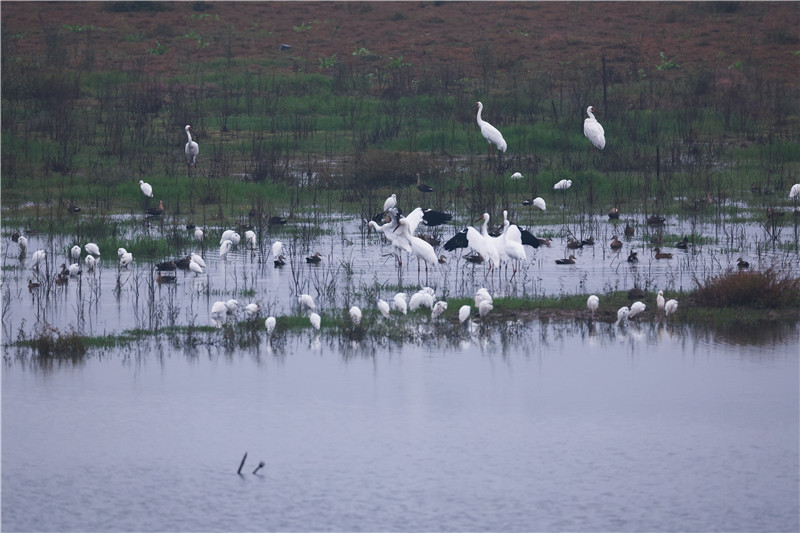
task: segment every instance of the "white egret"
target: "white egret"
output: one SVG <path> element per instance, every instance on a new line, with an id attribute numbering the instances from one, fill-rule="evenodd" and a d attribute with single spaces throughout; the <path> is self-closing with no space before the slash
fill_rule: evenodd
<path id="1" fill-rule="evenodd" d="M 87 270 L 92 271 L 94 270 L 96 264 L 96 260 L 94 256 L 88 254 L 85 258 L 85 263 Z"/>
<path id="2" fill-rule="evenodd" d="M 657 294 L 656 302 L 658 311 L 660 311 L 664 310 L 665 304 L 665 299 L 663 295 L 663 291 L 659 290 Z"/>
<path id="3" fill-rule="evenodd" d="M 672 314 L 676 312 L 678 307 L 678 301 L 675 299 L 670 299 L 665 303 L 664 308 L 665 314 L 667 317 Z"/>
<path id="4" fill-rule="evenodd" d="M 88 243 L 84 246 L 84 250 L 89 254 L 99 256 L 101 255 L 100 252 L 98 245 L 95 243 Z"/>
<path id="5" fill-rule="evenodd" d="M 271 249 L 272 255 L 276 258 L 280 257 L 280 256 L 284 255 L 284 246 L 282 242 L 280 241 L 275 241 L 272 245 Z"/>
<path id="6" fill-rule="evenodd" d="M 194 235 L 195 239 L 199 242 L 202 242 L 204 238 L 204 233 L 202 229 L 200 228 L 195 228 Z"/>
<path id="7" fill-rule="evenodd" d="M 211 315 L 222 315 L 223 313 L 227 313 L 227 307 L 225 301 L 217 301 L 212 305 L 211 310 Z"/>
<path id="8" fill-rule="evenodd" d="M 321 324 L 321 319 L 320 315 L 314 312 L 312 312 L 309 316 L 309 320 L 314 329 L 319 330 L 320 330 Z"/>
<path id="9" fill-rule="evenodd" d="M 378 299 L 377 302 L 377 306 L 379 310 L 384 318 L 389 318 L 390 314 L 390 308 L 389 303 L 382 299 Z"/>
<path id="10" fill-rule="evenodd" d="M 19 247 L 20 256 L 24 256 L 26 252 L 27 248 L 28 241 L 26 237 L 22 236 L 18 236 L 17 243 Z"/>
<path id="11" fill-rule="evenodd" d="M 249 317 L 253 317 L 257 315 L 259 311 L 259 306 L 255 303 L 251 303 L 247 305 L 244 309 L 246 313 Z"/>
<path id="12" fill-rule="evenodd" d="M 119 268 L 125 268 L 129 266 L 132 262 L 133 258 L 132 253 L 128 252 L 127 252 L 120 256 Z"/>
<path id="13" fill-rule="evenodd" d="M 153 193 L 152 186 L 142 180 L 139 181 L 140 188 L 143 194 L 148 197 L 153 197 Z"/>
<path id="14" fill-rule="evenodd" d="M 493 304 L 490 302 L 485 300 L 483 301 L 482 301 L 478 307 L 479 315 L 482 318 L 486 316 L 493 308 Z"/>
<path id="15" fill-rule="evenodd" d="M 412 252 L 416 255 L 418 264 L 418 278 L 420 274 L 420 269 L 419 265 L 420 261 L 424 261 L 426 269 L 426 283 L 428 278 L 428 264 L 438 268 L 438 258 L 432 245 L 420 238 L 413 235 L 411 228 L 411 223 L 407 222 L 407 218 L 403 218 L 398 221 L 398 228 L 394 231 L 400 230 L 405 231 L 405 235 L 411 247 Z"/>
<path id="16" fill-rule="evenodd" d="M 520 229 L 517 225 L 513 225 L 506 219 L 504 222 L 504 230 L 502 236 L 504 243 L 505 251 L 509 259 L 515 261 L 513 265 L 513 271 L 511 279 L 513 279 L 517 272 L 517 266 L 518 262 L 527 260 L 526 252 L 522 244 L 522 237 Z"/>
<path id="17" fill-rule="evenodd" d="M 489 303 L 493 303 L 493 299 L 487 289 L 482 287 L 475 292 L 474 299 L 475 307 L 478 308 L 480 307 L 480 303 L 484 301 L 488 301 Z"/>
<path id="18" fill-rule="evenodd" d="M 35 268 L 38 269 L 39 263 L 46 259 L 46 252 L 40 249 L 34 252 L 31 257 L 31 268 Z"/>
<path id="19" fill-rule="evenodd" d="M 68 270 L 70 276 L 77 276 L 81 274 L 81 271 L 80 266 L 78 263 L 74 263 L 69 265 Z"/>
<path id="20" fill-rule="evenodd" d="M 471 307 L 468 305 L 464 305 L 460 307 L 458 315 L 459 319 L 459 322 L 462 323 L 466 321 L 469 317 L 471 313 Z"/>
<path id="21" fill-rule="evenodd" d="M 432 319 L 436 319 L 447 310 L 447 302 L 440 300 L 435 303 L 432 309 L 431 316 Z"/>
<path id="22" fill-rule="evenodd" d="M 587 300 L 587 307 L 590 311 L 592 318 L 599 306 L 599 300 L 598 296 L 594 295 L 590 295 Z"/>
<path id="23" fill-rule="evenodd" d="M 562 179 L 553 186 L 554 191 L 555 190 L 565 190 L 571 187 L 572 183 L 572 180 L 564 179 Z"/>
<path id="24" fill-rule="evenodd" d="M 223 232 L 220 239 L 220 244 L 222 244 L 225 240 L 229 240 L 233 243 L 231 244 L 236 244 L 234 241 L 234 237 L 232 237 L 236 234 L 235 230 L 230 229 Z"/>
<path id="25" fill-rule="evenodd" d="M 196 275 L 203 274 L 203 270 L 201 265 L 193 259 L 189 262 L 189 270 L 195 273 Z"/>
<path id="26" fill-rule="evenodd" d="M 630 310 L 627 306 L 623 306 L 618 310 L 617 315 L 617 324 L 624 320 L 627 320 L 628 316 L 629 316 Z"/>
<path id="27" fill-rule="evenodd" d="M 359 307 L 353 305 L 349 310 L 349 314 L 354 325 L 359 326 L 362 318 L 362 313 Z"/>
<path id="28" fill-rule="evenodd" d="M 301 294 L 298 298 L 298 302 L 303 310 L 312 310 L 312 311 L 316 310 L 316 306 L 314 300 L 312 296 L 308 294 Z"/>
<path id="29" fill-rule="evenodd" d="M 245 239 L 251 249 L 254 249 L 256 246 L 256 237 L 255 233 L 251 230 L 247 230 L 245 233 Z"/>
<path id="30" fill-rule="evenodd" d="M 80 257 L 81 253 L 81 249 L 79 245 L 76 245 L 71 248 L 70 253 L 71 256 L 74 261 L 78 261 Z"/>
<path id="31" fill-rule="evenodd" d="M 483 104 L 479 100 L 475 105 L 478 109 L 476 119 L 482 134 L 482 136 L 488 141 L 490 153 L 492 150 L 494 143 L 499 151 L 504 152 L 507 150 L 507 144 L 499 130 L 487 122 L 482 119 L 481 114 L 482 116 Z"/>
<path id="32" fill-rule="evenodd" d="M 383 211 L 385 212 L 392 208 L 396 207 L 397 201 L 396 193 L 395 195 L 394 192 L 391 196 L 386 199 L 383 205 Z"/>
<path id="33" fill-rule="evenodd" d="M 118 247 L 118 257 L 121 257 L 128 252 L 127 251 L 125 248 L 120 247 L 119 249 Z"/>
<path id="34" fill-rule="evenodd" d="M 421 307 L 426 307 L 431 308 L 434 304 L 434 297 L 430 294 L 421 290 L 412 295 L 409 300 L 408 307 L 410 311 L 414 311 Z"/>
<path id="35" fill-rule="evenodd" d="M 265 319 L 265 326 L 267 330 L 267 333 L 271 335 L 275 328 L 276 324 L 276 320 L 274 316 L 270 316 Z"/>
<path id="36" fill-rule="evenodd" d="M 628 316 L 629 319 L 633 318 L 633 317 L 642 312 L 646 309 L 646 305 L 640 301 L 636 301 L 630 306 L 630 310 Z"/>
<path id="37" fill-rule="evenodd" d="M 191 253 L 190 256 L 190 260 L 193 261 L 203 268 L 206 268 L 206 264 L 201 256 L 195 253 Z"/>
<path id="38" fill-rule="evenodd" d="M 605 146 L 605 142 L 604 129 L 595 118 L 594 113 L 595 109 L 591 106 L 589 106 L 586 111 L 589 117 L 584 120 L 584 134 L 591 142 L 595 147 L 602 150 Z"/>
<path id="39" fill-rule="evenodd" d="M 512 179 L 519 179 L 523 178 L 523 176 L 520 172 L 516 172 L 509 177 Z"/>
<path id="40" fill-rule="evenodd" d="M 800 199 L 800 183 L 793 185 L 790 190 L 789 197 L 791 199 Z"/>
<path id="41" fill-rule="evenodd" d="M 221 245 L 219 251 L 220 258 L 227 259 L 227 254 L 230 250 L 232 248 L 233 244 L 230 240 L 224 240 Z"/>
<path id="42" fill-rule="evenodd" d="M 225 305 L 228 313 L 235 313 L 235 312 L 239 305 L 238 301 L 235 299 L 230 299 L 225 302 Z"/>
<path id="43" fill-rule="evenodd" d="M 408 296 L 404 293 L 401 292 L 394 295 L 393 304 L 395 309 L 404 315 L 406 315 L 408 310 L 407 297 Z"/>
<path id="44" fill-rule="evenodd" d="M 189 124 L 185 126 L 185 131 L 187 135 L 188 141 L 185 147 L 185 155 L 187 163 L 191 168 L 195 165 L 197 157 L 199 154 L 199 147 L 198 143 L 192 140 L 191 132 L 192 128 Z"/>
<path id="45" fill-rule="evenodd" d="M 544 199 L 540 197 L 536 197 L 532 202 L 534 206 L 542 210 L 542 211 L 546 211 L 546 204 Z"/>

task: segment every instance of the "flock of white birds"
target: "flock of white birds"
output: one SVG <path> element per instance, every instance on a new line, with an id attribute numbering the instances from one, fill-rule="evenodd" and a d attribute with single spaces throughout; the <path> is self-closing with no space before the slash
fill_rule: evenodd
<path id="1" fill-rule="evenodd" d="M 437 268 L 440 262 L 432 245 L 414 234 L 426 213 L 419 206 L 406 216 L 402 215 L 397 207 L 397 195 L 392 193 L 383 206 L 385 217 L 382 225 L 373 220 L 368 223 L 370 227 L 383 234 L 392 245 L 398 249 L 398 261 L 401 262 L 401 251 L 417 257 L 419 276 L 424 263 L 427 283 L 429 268 Z M 489 214 L 485 212 L 480 219 L 483 223 L 481 232 L 471 226 L 465 229 L 467 245 L 487 261 L 490 272 L 512 263 L 516 275 L 518 262 L 526 259 L 520 227 L 510 223 L 504 210 L 503 230 L 499 238 L 488 234 Z M 447 310 L 447 301 L 438 300 L 433 289 L 425 287 L 409 297 L 405 292 L 396 293 L 391 304 L 383 299 L 376 300 L 377 307 L 383 318 L 389 318 L 392 311 L 404 315 L 423 307 L 430 309 L 432 319 L 436 319 Z M 242 307 L 236 299 L 214 302 L 210 311 L 210 322 L 220 328 L 227 320 L 237 317 L 240 307 L 248 319 L 256 319 L 261 311 L 255 302 Z M 482 135 L 487 141 L 490 153 L 495 145 L 500 152 L 507 151 L 507 143 L 498 129 L 482 119 L 483 104 L 478 100 L 476 120 Z M 586 111 L 588 117 L 584 121 L 584 134 L 596 148 L 603 150 L 606 144 L 604 129 L 594 116 L 595 109 L 590 105 Z M 76 244 L 70 250 L 71 265 L 63 264 L 56 278 L 58 284 L 82 273 L 79 261 L 82 249 Z M 298 302 L 313 328 L 320 330 L 321 319 L 313 299 L 308 293 L 298 296 Z M 484 318 L 493 308 L 493 298 L 485 287 L 475 292 L 474 303 L 479 317 Z M 220 238 L 219 257 L 224 260 L 232 248 L 239 245 L 242 237 L 234 230 L 225 230 Z M 190 124 L 184 127 L 188 140 L 185 146 L 185 156 L 188 167 L 195 166 L 199 152 L 199 145 L 192 138 Z M 636 301 L 630 307 L 624 306 L 617 311 L 617 324 L 623 324 L 646 309 L 644 302 Z M 89 242 L 83 248 L 86 253 L 84 263 L 87 271 L 93 271 L 100 256 L 98 244 Z M 656 301 L 657 309 L 667 317 L 675 313 L 678 307 L 678 300 L 664 300 L 663 291 L 658 291 Z M 191 252 L 187 268 L 196 275 L 203 274 L 206 264 L 200 255 Z M 277 267 L 285 263 L 285 250 L 282 241 L 275 241 L 270 248 Z M 133 255 L 124 248 L 118 248 L 119 269 L 127 268 L 133 261 Z M 41 249 L 32 254 L 30 267 L 37 272 L 46 257 L 46 251 Z M 352 306 L 348 313 L 355 327 L 361 323 L 363 312 L 356 306 Z M 598 296 L 590 295 L 587 301 L 587 308 L 593 318 L 600 304 Z M 459 308 L 458 321 L 463 323 L 472 315 L 472 309 L 468 304 Z M 27 237 L 14 235 L 22 257 L 27 253 Z M 253 250 L 257 245 L 255 232 L 248 230 L 245 234 L 245 243 Z M 153 187 L 140 179 L 140 190 L 148 198 L 153 197 Z M 794 184 L 789 193 L 790 200 L 800 201 L 800 184 Z M 572 184 L 572 180 L 561 180 L 554 185 L 553 190 L 567 190 Z M 276 318 L 271 316 L 265 319 L 266 330 L 271 334 L 276 327 Z M 545 200 L 538 196 L 529 203 L 542 210 L 546 210 Z M 205 236 L 202 228 L 195 228 L 193 237 L 201 243 Z M 433 189 L 421 183 L 418 176 L 418 188 L 427 192 Z M 517 171 L 510 178 L 519 179 L 524 176 Z M 39 284 L 29 280 L 30 289 Z"/>

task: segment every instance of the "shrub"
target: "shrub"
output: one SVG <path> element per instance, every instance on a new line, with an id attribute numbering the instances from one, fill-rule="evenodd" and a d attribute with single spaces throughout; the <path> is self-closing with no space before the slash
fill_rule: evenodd
<path id="1" fill-rule="evenodd" d="M 708 279 L 704 282 L 694 279 L 698 287 L 694 294 L 698 305 L 710 307 L 725 307 L 744 306 L 756 308 L 775 308 L 788 307 L 800 303 L 800 277 L 793 276 L 791 272 L 784 272 L 773 267 L 760 271 L 744 271 L 728 272 Z"/>
<path id="2" fill-rule="evenodd" d="M 73 330 L 67 333 L 62 333 L 57 329 L 47 324 L 37 329 L 36 335 L 31 341 L 31 346 L 37 350 L 39 357 L 64 358 L 76 358 L 84 355 L 87 349 L 84 339 L 79 333 Z"/>

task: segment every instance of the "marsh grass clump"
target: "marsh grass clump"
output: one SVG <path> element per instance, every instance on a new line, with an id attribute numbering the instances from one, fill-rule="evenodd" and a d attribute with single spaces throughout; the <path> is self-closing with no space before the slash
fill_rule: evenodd
<path id="1" fill-rule="evenodd" d="M 795 306 L 800 304 L 800 278 L 790 272 L 782 271 L 773 266 L 764 270 L 756 271 L 745 271 L 729 272 L 701 281 L 695 278 L 697 289 L 693 295 L 697 305 L 716 308 L 729 307 L 744 307 L 763 309 L 774 309 Z"/>
<path id="2" fill-rule="evenodd" d="M 49 324 L 45 324 L 36 330 L 35 336 L 30 341 L 30 346 L 35 349 L 40 357 L 63 359 L 73 359 L 81 357 L 86 354 L 87 348 L 84 336 L 73 330 L 63 333 Z"/>

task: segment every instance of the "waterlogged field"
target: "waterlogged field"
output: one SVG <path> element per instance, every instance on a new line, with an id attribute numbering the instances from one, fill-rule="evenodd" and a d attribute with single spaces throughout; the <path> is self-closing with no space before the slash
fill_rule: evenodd
<path id="1" fill-rule="evenodd" d="M 790 212 L 780 224 L 739 221 L 742 217 L 669 218 L 664 226 L 647 226 L 644 215 L 629 215 L 613 221 L 604 215 L 575 217 L 564 206 L 551 205 L 546 212 L 522 205 L 509 216 L 550 244 L 526 248 L 527 260 L 492 272 L 485 265 L 466 262 L 467 248 L 449 252 L 440 245 L 434 249 L 444 262 L 427 268 L 413 254 L 401 253 L 402 267 L 397 262 L 398 249 L 353 215 L 332 213 L 264 228 L 253 247 L 242 241 L 222 258 L 219 252 L 219 237 L 226 228 L 205 227 L 206 237 L 201 243 L 176 218 L 116 218 L 134 224 L 114 244 L 142 243 L 176 231 L 185 235 L 180 247 L 163 256 L 135 256 L 131 265 L 120 268 L 116 248 L 103 248 L 96 267 L 90 271 L 85 264 L 86 251 L 81 252 L 79 276 L 68 276 L 65 284 L 55 282 L 61 265 L 73 263 L 68 250 L 77 243 L 63 235 L 29 235 L 26 254 L 19 255 L 20 246 L 9 241 L 3 251 L 3 335 L 7 342 L 33 337 L 43 326 L 94 337 L 118 335 L 131 330 L 155 330 L 170 326 L 212 326 L 211 308 L 214 302 L 236 299 L 240 308 L 224 316 L 227 322 L 258 321 L 263 329 L 264 317 L 303 316 L 297 297 L 305 292 L 313 297 L 324 324 L 339 323 L 351 306 L 359 306 L 369 321 L 379 316 L 376 306 L 378 298 L 391 302 L 397 291 L 412 294 L 426 285 L 435 290 L 437 300 L 471 300 L 477 288 L 486 287 L 496 300 L 495 307 L 502 311 L 504 299 L 534 302 L 543 298 L 593 293 L 601 296 L 600 311 L 607 310 L 602 297 L 607 293 L 639 287 L 649 294 L 642 299 L 649 307 L 640 319 L 649 320 L 655 315 L 655 292 L 663 290 L 668 299 L 693 290 L 699 281 L 736 269 L 739 257 L 749 262 L 752 270 L 775 268 L 796 276 L 800 271 L 797 249 L 799 219 Z M 202 274 L 181 270 L 158 274 L 156 263 L 188 256 L 190 252 L 201 255 L 207 265 Z M 438 227 L 419 226 L 418 231 L 444 242 L 472 221 L 457 214 L 452 222 Z M 286 265 L 277 268 L 270 248 L 278 239 L 285 244 Z M 579 240 L 593 238 L 595 244 L 572 250 L 566 244 L 573 237 Z M 45 249 L 48 258 L 36 267 L 30 263 L 33 252 Z M 661 252 L 673 254 L 671 259 L 656 259 L 653 241 L 661 238 Z M 451 307 L 438 319 L 456 321 L 459 305 Z M 259 305 L 258 315 L 251 317 L 242 310 L 249 302 Z M 610 243 L 616 234 L 624 244 L 618 252 L 611 249 Z M 558 265 L 555 260 L 575 255 L 575 265 Z M 691 239 L 686 249 L 675 248 L 682 235 Z M 322 258 L 318 264 L 307 263 L 306 258 L 318 252 Z M 626 224 L 634 228 L 634 236 L 623 235 Z M 628 262 L 631 252 L 637 253 L 638 262 Z"/>

